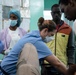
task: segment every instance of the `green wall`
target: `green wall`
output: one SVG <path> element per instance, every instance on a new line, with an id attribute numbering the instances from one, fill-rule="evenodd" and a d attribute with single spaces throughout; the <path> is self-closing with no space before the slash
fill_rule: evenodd
<path id="1" fill-rule="evenodd" d="M 37 22 L 39 18 L 39 17 L 43 16 L 44 6 L 44 0 L 30 0 L 30 17 L 31 15 L 30 22 L 30 30 L 33 30 L 38 29 Z"/>
<path id="2" fill-rule="evenodd" d="M 1 61 L 4 57 L 4 55 L 2 54 L 0 54 L 0 59 Z"/>
<path id="3" fill-rule="evenodd" d="M 46 10 L 50 10 L 51 6 L 56 3 L 58 3 L 59 0 L 30 0 L 30 17 L 31 15 L 30 22 L 30 30 L 33 30 L 38 29 L 37 22 L 40 16 L 41 18 L 43 15 L 43 11 Z"/>
<path id="4" fill-rule="evenodd" d="M 44 10 L 50 10 L 52 5 L 58 3 L 60 1 L 58 0 L 44 0 Z"/>

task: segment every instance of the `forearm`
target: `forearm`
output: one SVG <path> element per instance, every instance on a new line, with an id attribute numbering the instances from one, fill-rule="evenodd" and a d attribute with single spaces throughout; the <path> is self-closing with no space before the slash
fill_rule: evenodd
<path id="1" fill-rule="evenodd" d="M 67 69 L 66 65 L 65 65 L 54 55 L 52 55 L 45 58 L 51 65 L 52 65 L 56 68 L 61 72 L 64 74 L 66 74 Z"/>
<path id="2" fill-rule="evenodd" d="M 54 67 L 56 68 L 65 75 L 67 70 L 67 68 L 62 62 L 58 60 L 57 65 Z"/>
<path id="3" fill-rule="evenodd" d="M 67 54 L 68 60 L 68 64 L 71 63 L 71 64 L 74 63 L 74 58 L 75 46 L 74 33 L 72 30 L 69 36 L 67 47 Z"/>
<path id="4" fill-rule="evenodd" d="M 67 54 L 68 60 L 68 64 L 74 64 L 74 58 L 75 48 L 73 47 L 69 48 L 68 47 Z"/>

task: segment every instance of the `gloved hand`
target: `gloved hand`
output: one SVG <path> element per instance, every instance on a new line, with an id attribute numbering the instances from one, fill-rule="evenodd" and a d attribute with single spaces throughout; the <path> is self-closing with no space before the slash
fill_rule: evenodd
<path id="1" fill-rule="evenodd" d="M 4 54 L 7 55 L 9 55 L 7 54 L 11 51 L 8 49 L 6 50 L 5 50 Z"/>

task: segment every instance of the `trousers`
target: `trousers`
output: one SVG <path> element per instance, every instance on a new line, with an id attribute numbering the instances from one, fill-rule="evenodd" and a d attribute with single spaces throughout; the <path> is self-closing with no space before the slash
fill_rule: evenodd
<path id="1" fill-rule="evenodd" d="M 34 45 L 30 43 L 26 43 L 28 44 L 25 44 L 23 48 L 21 54 L 20 52 L 19 58 L 17 64 L 17 71 L 16 75 L 41 75 L 40 70 L 39 63 L 38 54 L 36 49 Z"/>

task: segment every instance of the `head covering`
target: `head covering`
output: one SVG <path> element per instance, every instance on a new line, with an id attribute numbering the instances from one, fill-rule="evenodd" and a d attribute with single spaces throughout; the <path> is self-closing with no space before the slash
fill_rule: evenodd
<path id="1" fill-rule="evenodd" d="M 20 11 L 13 9 L 11 11 L 10 9 L 9 16 L 10 19 L 10 15 L 13 14 L 17 16 L 18 18 L 17 25 L 15 26 L 19 27 L 21 22 L 21 16 Z"/>

